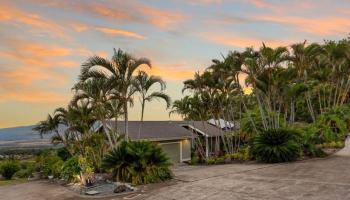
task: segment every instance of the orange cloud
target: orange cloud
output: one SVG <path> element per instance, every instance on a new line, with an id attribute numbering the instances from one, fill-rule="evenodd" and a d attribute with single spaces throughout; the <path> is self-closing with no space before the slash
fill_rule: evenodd
<path id="1" fill-rule="evenodd" d="M 50 103 L 48 104 L 57 103 L 61 103 L 66 102 L 68 101 L 68 97 L 53 92 L 40 90 L 27 90 L 25 91 L 18 92 L 12 91 L 8 91 L 4 93 L 0 93 L 0 102 L 9 101 L 17 101 L 33 103 Z"/>
<path id="2" fill-rule="evenodd" d="M 152 25 L 159 28 L 167 28 L 172 25 L 185 21 L 189 17 L 181 12 L 176 12 L 172 11 L 149 6 L 149 5 L 134 1 L 129 1 L 117 0 L 110 4 L 106 3 L 90 2 L 85 2 L 78 5 L 72 1 L 50 1 L 50 2 L 43 0 L 30 0 L 38 3 L 61 8 L 68 10 L 72 10 L 85 13 L 94 15 L 115 21 L 115 20 L 119 20 L 124 23 L 135 23 Z"/>
<path id="3" fill-rule="evenodd" d="M 7 37 L 3 43 L 7 48 L 0 53 L 0 57 L 4 58 L 8 60 L 10 59 L 20 63 L 25 66 L 38 67 L 55 67 L 59 62 L 55 61 L 60 58 L 71 55 L 73 53 L 71 49 L 55 45 L 48 45 L 36 42 L 27 41 L 14 39 L 9 39 Z M 62 68 L 63 67 L 67 66 L 67 62 L 63 62 Z"/>
<path id="4" fill-rule="evenodd" d="M 263 45 L 261 44 L 263 43 L 267 44 L 266 45 L 271 47 L 286 46 L 291 45 L 292 41 L 279 40 L 265 39 L 260 39 L 251 37 L 247 37 L 237 36 L 231 34 L 215 33 L 203 33 L 205 34 L 201 34 L 201 37 L 210 42 L 222 45 L 235 47 L 244 48 L 249 47 L 253 47 L 257 48 Z"/>
<path id="5" fill-rule="evenodd" d="M 103 33 L 110 35 L 118 35 L 126 37 L 134 38 L 139 39 L 145 39 L 145 37 L 139 34 L 132 32 L 119 29 L 115 29 L 102 27 L 98 27 L 95 29 Z"/>
<path id="6" fill-rule="evenodd" d="M 14 100 L 21 101 L 26 101 L 32 103 L 52 103 L 62 101 L 62 96 L 52 92 L 52 88 L 56 88 L 62 86 L 67 87 L 68 77 L 62 73 L 55 70 L 59 68 L 71 68 L 80 65 L 66 58 L 68 56 L 72 55 L 72 50 L 70 49 L 55 45 L 49 45 L 36 42 L 6 38 L 2 38 L 1 41 L 5 50 L 0 51 L 0 59 L 5 63 L 4 67 L 0 69 L 0 97 L 1 101 L 10 101 Z M 45 83 L 45 88 L 41 90 L 37 89 L 43 84 L 41 83 Z"/>
<path id="7" fill-rule="evenodd" d="M 185 80 L 190 78 L 194 76 L 195 71 L 190 69 L 185 69 L 186 65 L 178 64 L 153 64 L 151 69 L 147 67 L 143 67 L 140 69 L 152 75 L 159 76 L 166 80 L 178 81 L 176 80 Z"/>
<path id="8" fill-rule="evenodd" d="M 34 32 L 41 32 L 46 33 L 53 36 L 62 38 L 67 39 L 69 38 L 64 32 L 63 28 L 55 22 L 45 19 L 40 16 L 36 14 L 26 12 L 22 10 L 16 8 L 4 3 L 0 3 L 0 21 L 9 23 L 22 24 L 27 25 L 33 28 L 31 31 Z"/>
<path id="9" fill-rule="evenodd" d="M 350 27 L 350 22 L 348 18 L 336 17 L 329 17 L 311 18 L 292 16 L 286 16 L 266 15 L 256 16 L 256 20 L 258 20 L 276 23 L 287 25 L 291 25 L 297 29 L 297 30 L 323 36 L 325 35 L 338 34 L 348 34 Z"/>

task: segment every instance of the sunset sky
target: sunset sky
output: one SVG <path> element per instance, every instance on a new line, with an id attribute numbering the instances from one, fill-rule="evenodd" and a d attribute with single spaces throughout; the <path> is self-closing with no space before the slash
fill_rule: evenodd
<path id="1" fill-rule="evenodd" d="M 67 105 L 72 94 L 71 87 L 77 79 L 81 63 L 94 54 L 110 58 L 114 48 L 120 48 L 138 57 L 146 57 L 152 60 L 153 68 L 149 73 L 162 76 L 168 83 L 167 91 L 173 99 L 181 98 L 182 81 L 191 77 L 193 73 L 208 66 L 213 58 L 217 58 L 231 50 L 241 50 L 248 46 L 258 47 L 263 41 L 270 46 L 286 45 L 305 40 L 312 42 L 320 42 L 324 39 L 339 39 L 347 37 L 350 31 L 350 0 L 279 1 L 247 0 L 151 0 L 147 1 L 117 0 L 86 1 L 72 0 L 0 0 L 0 128 L 33 124 L 43 119 L 57 107 Z M 163 102 L 154 102 L 146 106 L 145 120 L 169 120 L 168 112 Z M 134 120 L 139 119 L 139 106 L 137 100 L 135 106 L 131 109 L 130 118 Z M 179 119 L 175 116 L 170 119 Z"/>

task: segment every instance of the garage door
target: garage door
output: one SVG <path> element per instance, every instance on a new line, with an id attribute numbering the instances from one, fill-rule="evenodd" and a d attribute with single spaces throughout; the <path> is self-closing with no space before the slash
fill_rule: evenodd
<path id="1" fill-rule="evenodd" d="M 165 152 L 171 160 L 173 163 L 177 163 L 180 162 L 180 143 L 160 143 L 161 146 Z"/>

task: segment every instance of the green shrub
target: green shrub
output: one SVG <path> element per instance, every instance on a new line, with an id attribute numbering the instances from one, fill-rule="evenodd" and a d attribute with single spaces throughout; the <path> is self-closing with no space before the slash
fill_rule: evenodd
<path id="1" fill-rule="evenodd" d="M 74 156 L 70 158 L 69 158 L 64 164 L 62 168 L 62 172 L 61 174 L 64 179 L 69 182 L 73 182 L 80 181 L 84 184 L 87 179 L 91 178 L 94 169 L 91 162 L 90 162 L 85 158 L 81 156 Z"/>
<path id="2" fill-rule="evenodd" d="M 326 155 L 323 151 L 320 145 L 318 145 L 321 141 L 320 137 L 319 136 L 318 130 L 315 126 L 311 124 L 312 125 L 307 125 L 300 129 L 301 135 L 299 142 L 301 146 L 301 156 L 318 157 L 322 157 Z"/>
<path id="3" fill-rule="evenodd" d="M 196 165 L 196 164 L 200 163 L 200 159 L 199 156 L 195 155 L 194 154 L 191 158 L 191 163 L 192 165 Z"/>
<path id="4" fill-rule="evenodd" d="M 215 164 L 224 164 L 225 162 L 225 158 L 223 157 L 219 157 L 215 159 Z"/>
<path id="5" fill-rule="evenodd" d="M 254 138 L 252 144 L 252 154 L 257 160 L 270 163 L 285 162 L 296 160 L 299 156 L 300 146 L 297 141 L 298 134 L 295 130 L 287 129 L 272 129 L 270 130 L 263 131 Z"/>
<path id="6" fill-rule="evenodd" d="M 20 178 L 26 178 L 31 177 L 33 173 L 35 170 L 35 162 L 27 161 L 22 161 L 20 164 L 20 170 L 15 173 L 14 176 Z"/>
<path id="7" fill-rule="evenodd" d="M 65 161 L 71 157 L 72 157 L 66 147 L 62 147 L 62 148 L 57 149 L 57 156 L 61 158 L 61 160 Z"/>
<path id="8" fill-rule="evenodd" d="M 58 177 L 60 176 L 63 164 L 63 162 L 60 157 L 57 156 L 55 152 L 56 151 L 48 151 L 43 153 L 36 158 L 37 166 L 37 170 L 42 171 L 45 177 L 50 176 Z"/>
<path id="9" fill-rule="evenodd" d="M 172 178 L 172 173 L 170 169 L 170 164 L 169 159 L 158 144 L 152 142 L 146 141 L 123 141 L 117 148 L 112 150 L 109 154 L 106 155 L 103 161 L 103 167 L 109 171 L 111 169 L 116 180 L 126 182 L 131 182 L 134 184 L 142 184 L 153 183 L 162 181 Z"/>
<path id="10" fill-rule="evenodd" d="M 6 179 L 10 180 L 16 172 L 20 170 L 20 166 L 18 161 L 14 160 L 4 160 L 6 161 L 2 161 L 0 168 L 1 175 Z"/>
<path id="11" fill-rule="evenodd" d="M 207 160 L 207 164 L 210 165 L 216 164 L 214 163 L 216 162 L 215 158 L 208 158 Z"/>

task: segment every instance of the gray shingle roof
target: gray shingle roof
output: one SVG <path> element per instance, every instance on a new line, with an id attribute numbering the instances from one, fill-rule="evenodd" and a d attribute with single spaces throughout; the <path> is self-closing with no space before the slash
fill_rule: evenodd
<path id="1" fill-rule="evenodd" d="M 141 133 L 139 138 L 139 133 L 140 121 L 129 121 L 128 125 L 129 137 L 133 139 L 140 139 L 157 140 L 155 141 L 166 140 L 178 139 L 191 138 L 192 136 L 190 131 L 181 126 L 181 123 L 177 121 L 144 121 L 142 124 Z M 123 134 L 125 133 L 124 129 L 125 125 L 123 121 L 114 122 L 116 121 L 110 121 L 109 124 L 111 128 L 117 128 L 119 133 Z"/>
<path id="2" fill-rule="evenodd" d="M 225 132 L 225 130 L 221 130 L 215 126 L 210 124 L 206 122 L 198 121 L 143 121 L 142 125 L 140 137 L 139 138 L 139 133 L 140 121 L 129 121 L 129 137 L 133 139 L 141 139 L 156 140 L 158 141 L 163 140 L 167 140 L 187 138 L 192 138 L 193 129 L 194 130 L 199 133 L 211 137 L 219 136 Z M 110 128 L 114 128 L 117 127 L 119 133 L 124 134 L 124 129 L 125 125 L 124 121 L 120 121 L 116 122 L 111 120 L 109 123 Z"/>

